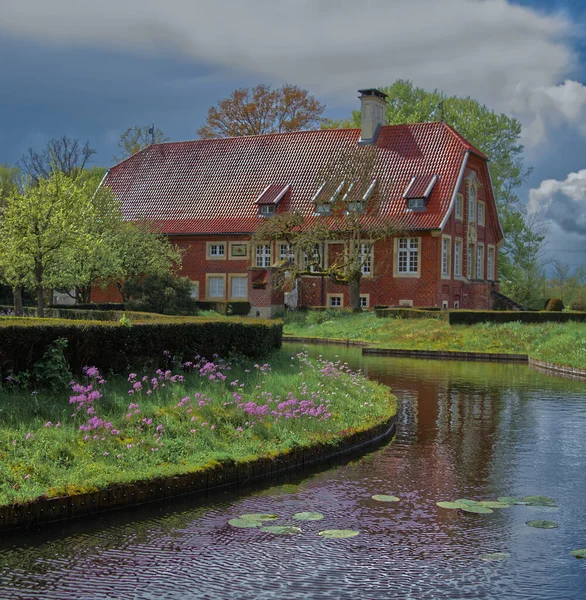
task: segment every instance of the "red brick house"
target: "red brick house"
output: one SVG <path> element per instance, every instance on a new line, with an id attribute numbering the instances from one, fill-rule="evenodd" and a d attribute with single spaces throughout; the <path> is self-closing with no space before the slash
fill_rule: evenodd
<path id="1" fill-rule="evenodd" d="M 362 129 L 324 130 L 153 144 L 113 167 L 104 181 L 121 201 L 126 218 L 144 217 L 152 221 L 179 246 L 185 249 L 182 273 L 193 281 L 194 298 L 213 301 L 249 301 L 252 314 L 270 315 L 283 307 L 283 291 L 273 284 L 274 267 L 288 249 L 278 242 L 252 248 L 249 240 L 259 223 L 277 212 L 298 210 L 305 216 L 316 215 L 317 173 L 331 155 L 348 144 L 372 144 L 378 153 L 377 179 L 386 178 L 388 194 L 378 205 L 379 217 L 400 223 L 405 236 L 376 242 L 369 262 L 364 265 L 360 299 L 364 306 L 397 305 L 456 308 L 490 308 L 492 290 L 497 290 L 498 268 L 497 249 L 503 238 L 490 180 L 486 156 L 445 123 L 437 122 L 384 126 L 385 96 L 376 90 L 361 90 Z M 349 289 L 322 277 L 302 277 L 298 303 L 307 306 L 349 306 Z"/>

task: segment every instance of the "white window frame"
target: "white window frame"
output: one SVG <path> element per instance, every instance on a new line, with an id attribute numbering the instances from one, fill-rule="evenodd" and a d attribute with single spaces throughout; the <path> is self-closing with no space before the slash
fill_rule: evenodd
<path id="1" fill-rule="evenodd" d="M 330 308 L 342 308 L 344 305 L 344 301 L 343 294 L 327 294 L 327 307 Z M 338 302 L 338 304 L 332 304 L 333 300 L 334 301 Z"/>
<path id="2" fill-rule="evenodd" d="M 362 243 L 360 249 L 360 260 L 362 276 L 364 277 L 368 277 L 372 276 L 373 272 L 374 254 L 374 245 L 371 243 Z"/>
<path id="3" fill-rule="evenodd" d="M 366 308 L 366 309 L 370 307 L 370 294 L 360 294 L 360 307 L 364 309 Z"/>
<path id="4" fill-rule="evenodd" d="M 419 277 L 420 273 L 421 259 L 421 237 L 403 237 L 401 238 L 395 238 L 394 247 L 395 247 L 394 274 L 395 277 Z"/>
<path id="5" fill-rule="evenodd" d="M 451 279 L 451 256 L 452 252 L 451 245 L 451 236 L 447 235 L 442 235 L 441 258 L 441 275 L 443 279 Z"/>
<path id="6" fill-rule="evenodd" d="M 495 281 L 495 265 L 496 249 L 494 245 L 487 245 L 487 279 L 491 281 Z"/>
<path id="7" fill-rule="evenodd" d="M 474 244 L 468 243 L 467 248 L 467 278 L 470 280 L 475 279 L 476 254 L 476 248 Z"/>
<path id="8" fill-rule="evenodd" d="M 265 268 L 271 266 L 271 243 L 266 243 L 264 244 L 260 244 L 255 246 L 255 267 L 261 267 Z"/>
<path id="9" fill-rule="evenodd" d="M 309 268 L 310 272 L 314 272 L 315 270 L 314 266 L 312 265 L 309 267 L 309 256 L 306 252 L 302 252 L 303 271 Z M 320 264 L 323 260 L 323 252 L 320 252 L 319 244 L 318 246 L 316 243 L 315 248 L 316 248 L 314 256 L 320 259 Z"/>
<path id="10" fill-rule="evenodd" d="M 225 300 L 226 296 L 226 274 L 216 273 L 207 273 L 206 276 L 206 300 Z M 212 295 L 212 280 L 222 280 L 223 295 Z"/>
<path id="11" fill-rule="evenodd" d="M 194 300 L 199 300 L 200 284 L 200 283 L 201 282 L 192 280 L 191 282 L 191 286 L 190 297 Z"/>
<path id="12" fill-rule="evenodd" d="M 476 222 L 477 196 L 477 185 L 474 179 L 470 179 L 468 183 L 468 222 Z"/>
<path id="13" fill-rule="evenodd" d="M 476 278 L 484 281 L 484 244 L 478 242 L 476 252 Z"/>
<path id="14" fill-rule="evenodd" d="M 259 206 L 259 215 L 265 217 L 269 217 L 273 216 L 276 212 L 276 206 L 273 204 L 262 204 L 260 205 Z"/>
<path id="15" fill-rule="evenodd" d="M 463 220 L 463 198 L 464 200 L 463 194 L 459 193 L 456 194 L 455 213 L 455 218 L 458 220 Z"/>
<path id="16" fill-rule="evenodd" d="M 226 242 L 215 241 L 211 242 L 206 242 L 206 256 L 207 260 L 226 260 Z"/>
<path id="17" fill-rule="evenodd" d="M 413 211 L 421 211 L 425 209 L 425 199 L 423 198 L 410 198 L 407 202 L 407 209 Z"/>
<path id="18" fill-rule="evenodd" d="M 477 201 L 477 219 L 478 225 L 483 226 L 485 225 L 485 203 L 481 201 Z"/>
<path id="19" fill-rule="evenodd" d="M 462 238 L 454 238 L 454 277 L 462 277 L 462 269 L 463 247 L 463 242 Z"/>
<path id="20" fill-rule="evenodd" d="M 232 301 L 246 301 L 248 298 L 248 275 L 243 274 L 239 273 L 240 274 L 230 274 L 228 278 L 229 280 L 228 284 L 229 298 Z M 244 296 L 233 296 L 233 285 L 236 280 L 240 281 L 240 280 L 244 281 L 244 289 L 245 293 Z"/>
<path id="21" fill-rule="evenodd" d="M 286 242 L 282 241 L 277 241 L 278 258 L 278 262 L 282 262 L 286 261 L 290 262 L 295 263 L 295 255 L 291 245 Z M 284 247 L 287 250 L 283 251 Z"/>

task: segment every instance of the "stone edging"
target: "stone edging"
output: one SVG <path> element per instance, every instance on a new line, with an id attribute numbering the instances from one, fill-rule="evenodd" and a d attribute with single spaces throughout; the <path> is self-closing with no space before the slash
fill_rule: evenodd
<path id="1" fill-rule="evenodd" d="M 549 373 L 574 379 L 586 379 L 586 370 L 538 360 L 537 359 L 529 358 L 529 366 L 534 369 L 541 372 Z"/>
<path id="2" fill-rule="evenodd" d="M 426 358 L 450 360 L 484 361 L 526 363 L 530 360 L 527 355 L 521 354 L 490 353 L 472 352 L 450 351 L 424 350 L 413 350 L 366 347 L 362 349 L 362 355 L 373 355 L 403 357 L 418 358 Z"/>
<path id="3" fill-rule="evenodd" d="M 273 458 L 261 457 L 247 463 L 218 463 L 212 467 L 198 472 L 161 479 L 142 481 L 125 485 L 111 485 L 101 491 L 59 498 L 43 498 L 24 504 L 0 507 L 0 531 L 4 531 L 110 511 L 121 508 L 189 494 L 200 494 L 226 487 L 241 487 L 253 482 L 269 480 L 277 475 L 292 471 L 297 471 L 339 457 L 346 455 L 391 439 L 395 432 L 397 415 L 370 429 L 358 431 L 339 439 L 335 445 L 323 443 L 307 448 L 297 448 Z"/>
<path id="4" fill-rule="evenodd" d="M 346 339 L 301 337 L 285 336 L 281 337 L 283 342 L 311 343 L 316 344 L 333 345 L 356 346 L 362 347 L 371 346 L 370 342 L 357 341 Z"/>

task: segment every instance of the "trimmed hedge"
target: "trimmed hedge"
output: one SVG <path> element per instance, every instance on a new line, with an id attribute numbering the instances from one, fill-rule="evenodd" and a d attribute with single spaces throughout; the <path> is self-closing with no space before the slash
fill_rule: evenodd
<path id="1" fill-rule="evenodd" d="M 150 313 L 134 311 L 116 311 L 112 310 L 108 311 L 102 310 L 79 310 L 75 308 L 67 307 L 69 308 L 45 308 L 45 318 L 56 319 L 91 321 L 119 321 L 124 314 L 132 321 L 139 320 L 147 320 L 164 318 L 168 317 L 175 318 L 173 315 L 161 315 L 154 313 Z M 25 317 L 36 318 L 37 314 L 36 308 L 28 307 L 23 307 L 23 313 Z M 13 312 L 12 308 L 7 306 L 0 306 L 0 312 L 9 310 Z M 70 305 L 74 307 L 77 305 Z"/>
<path id="2" fill-rule="evenodd" d="M 196 308 L 203 310 L 212 310 L 223 315 L 246 316 L 249 314 L 251 306 L 249 302 L 242 301 L 228 302 L 196 301 Z"/>
<path id="3" fill-rule="evenodd" d="M 125 311 L 125 303 L 77 303 L 75 304 L 53 304 L 49 305 L 49 308 L 62 309 L 86 310 L 109 311 Z"/>
<path id="4" fill-rule="evenodd" d="M 278 321 L 227 319 L 200 319 L 187 317 L 162 319 L 156 322 L 136 324 L 129 327 L 118 324 L 92 321 L 72 323 L 48 319 L 0 318 L 0 372 L 4 378 L 10 372 L 18 373 L 27 370 L 42 358 L 48 346 L 58 338 L 67 338 L 68 344 L 65 354 L 72 372 L 79 373 L 84 365 L 95 365 L 106 373 L 113 371 L 120 372 L 128 368 L 148 365 L 165 366 L 164 350 L 183 359 L 192 359 L 195 354 L 211 357 L 215 354 L 226 356 L 234 351 L 251 357 L 259 357 L 281 346 L 283 323 Z"/>
<path id="5" fill-rule="evenodd" d="M 448 320 L 450 325 L 468 325 L 487 322 L 498 323 L 506 323 L 519 321 L 525 323 L 533 323 L 556 322 L 562 323 L 571 321 L 586 322 L 586 312 L 578 312 L 568 313 L 564 312 L 510 311 L 478 311 L 458 310 L 449 312 Z"/>
<path id="6" fill-rule="evenodd" d="M 426 319 L 430 318 L 443 320 L 447 320 L 447 311 L 409 308 L 387 308 L 383 309 L 376 309 L 376 316 L 382 318 L 392 318 L 415 319 Z"/>

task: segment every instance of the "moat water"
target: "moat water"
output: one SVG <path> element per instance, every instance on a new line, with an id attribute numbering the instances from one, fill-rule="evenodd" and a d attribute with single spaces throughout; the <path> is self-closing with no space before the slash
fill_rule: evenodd
<path id="1" fill-rule="evenodd" d="M 280 599 L 505 599 L 585 600 L 586 596 L 586 561 L 572 557 L 569 552 L 586 546 L 586 383 L 542 374 L 518 365 L 362 357 L 359 349 L 308 347 L 310 353 L 340 358 L 369 376 L 391 386 L 401 405 L 396 440 L 362 457 L 328 469 L 296 476 L 245 491 L 220 493 L 206 500 L 182 498 L 69 523 L 59 523 L 37 529 L 5 533 L 0 539 L 0 599 L 84 599 Z M 278 536 L 255 529 L 234 529 L 227 520 L 244 513 L 269 512 L 285 517 L 304 511 L 320 511 L 325 519 L 302 524 L 303 535 Z M 557 508 L 514 506 L 483 515 L 440 509 L 435 502 L 460 498 L 483 499 L 544 494 L 555 499 Z M 356 529 L 361 534 L 351 539 L 329 540 L 316 535 L 321 529 Z M 534 518 L 557 522 L 557 529 L 535 529 L 525 524 Z M 382 504 L 371 499 L 372 494 L 394 494 L 401 501 Z M 503 553 L 504 560 L 488 562 L 480 557 L 487 553 Z M 297 352 L 299 345 L 284 345 L 284 352 Z"/>

